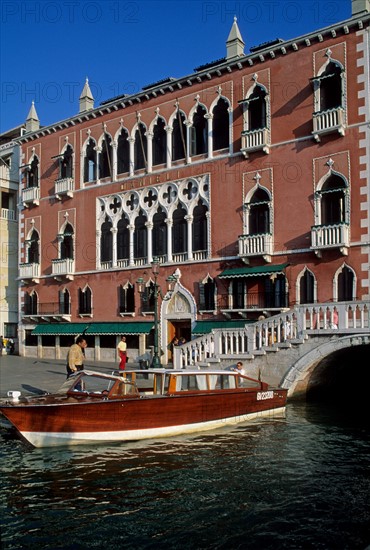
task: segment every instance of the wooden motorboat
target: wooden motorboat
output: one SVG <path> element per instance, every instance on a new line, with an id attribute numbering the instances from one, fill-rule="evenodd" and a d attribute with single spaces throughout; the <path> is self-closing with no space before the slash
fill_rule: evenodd
<path id="1" fill-rule="evenodd" d="M 281 416 L 285 411 L 287 390 L 270 388 L 267 384 L 232 371 L 220 370 L 192 370 L 153 369 L 125 371 L 121 374 L 107 374 L 86 370 L 72 375 L 56 393 L 33 397 L 22 397 L 19 392 L 8 392 L 9 398 L 0 405 L 0 411 L 24 439 L 36 447 L 40 447 L 138 440 L 196 432 L 239 423 L 261 416 Z"/>

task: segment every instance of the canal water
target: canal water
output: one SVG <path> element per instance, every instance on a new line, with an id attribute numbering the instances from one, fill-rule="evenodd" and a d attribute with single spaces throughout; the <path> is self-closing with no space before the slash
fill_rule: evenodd
<path id="1" fill-rule="evenodd" d="M 83 549 L 87 548 L 172 549 L 365 549 L 370 543 L 370 429 L 365 416 L 349 416 L 343 408 L 321 404 L 293 403 L 288 405 L 285 419 L 256 421 L 231 429 L 227 428 L 197 435 L 136 443 L 67 449 L 31 449 L 4 430 L 0 431 L 1 489 L 1 549 Z"/>

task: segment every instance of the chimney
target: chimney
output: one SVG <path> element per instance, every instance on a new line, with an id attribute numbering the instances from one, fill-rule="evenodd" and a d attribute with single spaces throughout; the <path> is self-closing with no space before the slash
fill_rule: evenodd
<path id="1" fill-rule="evenodd" d="M 89 85 L 88 78 L 86 78 L 86 81 L 83 89 L 80 96 L 79 101 L 79 112 L 81 113 L 86 111 L 91 110 L 94 108 L 94 99 L 91 92 Z"/>
<path id="2" fill-rule="evenodd" d="M 26 133 L 37 131 L 40 127 L 40 122 L 34 105 L 34 101 L 32 101 L 32 104 L 26 120 Z"/>
<path id="3" fill-rule="evenodd" d="M 243 56 L 244 54 L 244 46 L 245 44 L 242 38 L 237 22 L 237 18 L 234 16 L 234 21 L 226 43 L 227 52 L 226 59 L 231 59 Z"/>
<path id="4" fill-rule="evenodd" d="M 352 17 L 354 17 L 361 14 L 365 14 L 370 12 L 370 0 L 352 0 Z"/>

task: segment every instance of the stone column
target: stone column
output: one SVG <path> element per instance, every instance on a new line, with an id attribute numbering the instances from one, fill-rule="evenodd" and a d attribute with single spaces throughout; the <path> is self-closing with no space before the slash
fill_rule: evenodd
<path id="1" fill-rule="evenodd" d="M 192 260 L 193 258 L 192 243 L 192 226 L 193 216 L 189 215 L 188 214 L 185 218 L 187 222 L 187 258 L 188 260 Z"/>

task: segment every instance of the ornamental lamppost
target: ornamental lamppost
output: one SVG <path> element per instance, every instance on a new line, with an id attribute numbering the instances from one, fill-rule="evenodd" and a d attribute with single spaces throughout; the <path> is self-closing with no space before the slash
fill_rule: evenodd
<path id="1" fill-rule="evenodd" d="M 169 300 L 172 295 L 177 278 L 171 274 L 166 280 L 167 284 L 167 294 L 163 294 L 160 286 L 157 281 L 159 276 L 160 264 L 158 258 L 153 258 L 151 264 L 152 272 L 154 279 L 154 285 L 150 292 L 148 297 L 154 297 L 154 350 L 151 368 L 161 368 L 161 363 L 159 351 L 159 330 L 160 316 L 158 310 L 158 299 L 160 296 L 162 300 Z M 145 280 L 141 277 L 137 280 L 138 288 L 138 292 L 143 295 L 145 286 Z"/>

